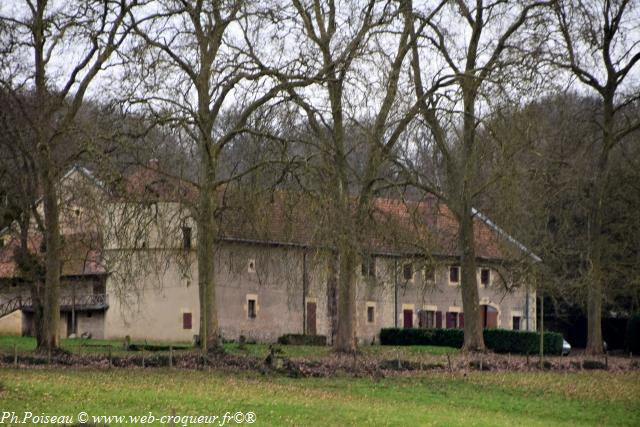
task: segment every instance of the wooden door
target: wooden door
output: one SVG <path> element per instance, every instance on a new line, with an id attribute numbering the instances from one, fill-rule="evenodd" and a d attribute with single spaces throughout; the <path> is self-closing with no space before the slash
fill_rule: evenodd
<path id="1" fill-rule="evenodd" d="M 307 315 L 306 324 L 306 335 L 316 335 L 317 331 L 316 330 L 316 302 L 307 302 L 306 307 L 306 317 Z"/>
<path id="2" fill-rule="evenodd" d="M 406 310 L 403 310 L 403 324 L 404 328 L 413 328 L 413 310 L 408 309 L 404 309 Z"/>

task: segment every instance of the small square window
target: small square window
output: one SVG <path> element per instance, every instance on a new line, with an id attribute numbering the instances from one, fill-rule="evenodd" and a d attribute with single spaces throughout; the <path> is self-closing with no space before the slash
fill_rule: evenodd
<path id="1" fill-rule="evenodd" d="M 490 270 L 485 268 L 482 268 L 480 274 L 480 280 L 482 287 L 486 287 L 490 285 Z"/>
<path id="2" fill-rule="evenodd" d="M 254 273 L 256 272 L 256 268 L 255 259 L 249 259 L 248 262 L 248 272 L 250 273 Z"/>
<path id="3" fill-rule="evenodd" d="M 370 256 L 363 258 L 362 265 L 362 276 L 367 277 L 375 277 L 375 258 L 371 256 Z"/>
<path id="4" fill-rule="evenodd" d="M 449 282 L 453 284 L 455 284 L 459 283 L 460 277 L 460 267 L 458 266 L 451 266 L 449 272 Z"/>
<path id="5" fill-rule="evenodd" d="M 373 306 L 368 306 L 367 309 L 367 322 L 370 323 L 374 323 L 375 315 L 375 307 Z"/>
<path id="6" fill-rule="evenodd" d="M 249 299 L 247 302 L 247 314 L 250 319 L 256 318 L 256 300 L 254 299 Z"/>
<path id="7" fill-rule="evenodd" d="M 404 280 L 409 281 L 413 280 L 413 265 L 410 263 L 408 263 L 403 265 L 403 276 Z"/>
<path id="8" fill-rule="evenodd" d="M 427 282 L 431 282 L 431 283 L 435 282 L 435 267 L 431 266 L 427 266 L 425 270 L 425 281 Z"/>
<path id="9" fill-rule="evenodd" d="M 192 313 L 188 312 L 184 312 L 182 318 L 183 316 L 183 329 L 187 330 L 191 330 L 192 328 Z"/>

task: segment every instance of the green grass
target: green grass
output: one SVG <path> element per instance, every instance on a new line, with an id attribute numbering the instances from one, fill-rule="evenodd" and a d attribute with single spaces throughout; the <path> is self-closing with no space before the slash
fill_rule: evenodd
<path id="1" fill-rule="evenodd" d="M 441 355 L 458 352 L 458 349 L 446 347 L 424 346 L 376 346 L 363 346 L 359 349 L 362 354 L 383 359 L 392 359 L 399 358 L 405 360 L 418 360 L 422 357 L 429 355 Z M 61 339 L 61 348 L 76 353 L 107 353 L 110 347 L 113 355 L 126 353 L 123 349 L 123 342 L 119 340 L 103 340 L 75 338 L 75 339 Z M 333 348 L 321 346 L 292 345 L 288 346 L 278 345 L 284 356 L 292 358 L 320 359 L 331 354 Z M 27 353 L 34 352 L 36 348 L 35 338 L 29 337 L 0 336 L 0 353 L 12 353 L 15 345 L 18 353 Z M 246 344 L 242 346 L 236 343 L 224 344 L 225 350 L 231 353 L 253 356 L 264 359 L 269 353 L 269 344 Z M 149 344 L 168 344 L 162 343 L 149 342 Z M 172 343 L 178 345 L 184 345 L 184 343 Z"/>
<path id="2" fill-rule="evenodd" d="M 226 412 L 251 411 L 257 415 L 257 425 L 472 425 L 521 425 L 525 426 L 572 425 L 640 425 L 640 372 L 609 373 L 605 372 L 539 373 L 526 372 L 516 373 L 475 372 L 464 376 L 452 377 L 446 374 L 432 374 L 424 377 L 382 379 L 340 378 L 293 379 L 248 373 L 229 373 L 159 369 L 147 370 L 136 369 L 90 370 L 37 369 L 27 370 L 0 369 L 0 413 L 7 411 L 71 415 L 83 410 L 92 415 L 143 415 L 151 412 L 158 417 L 165 414 L 190 415 L 220 415 Z"/>

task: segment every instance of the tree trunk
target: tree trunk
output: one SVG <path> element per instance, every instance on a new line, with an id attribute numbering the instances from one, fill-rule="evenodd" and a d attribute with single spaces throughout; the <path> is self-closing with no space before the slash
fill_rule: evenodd
<path id="1" fill-rule="evenodd" d="M 333 251 L 329 254 L 328 265 L 327 290 L 327 310 L 330 332 L 330 342 L 333 346 L 336 340 L 337 332 L 337 290 L 338 286 L 337 282 L 338 270 L 338 261 L 337 254 Z"/>
<path id="2" fill-rule="evenodd" d="M 481 316 L 479 308 L 479 297 L 476 273 L 475 246 L 473 230 L 473 218 L 468 208 L 465 213 L 460 219 L 459 237 L 459 242 L 461 254 L 461 287 L 463 310 L 465 316 L 464 329 L 464 342 L 463 349 L 470 351 L 482 351 L 485 349 Z"/>
<path id="3" fill-rule="evenodd" d="M 42 290 L 43 286 L 41 281 L 35 281 L 31 283 L 30 291 L 31 299 L 34 312 L 33 319 L 32 334 L 36 337 L 37 348 L 45 348 L 45 342 L 43 320 L 44 307 L 42 301 Z"/>
<path id="4" fill-rule="evenodd" d="M 197 220 L 198 245 L 197 249 L 198 271 L 198 279 L 200 306 L 200 340 L 202 352 L 216 351 L 220 349 L 218 323 L 216 305 L 215 282 L 215 266 L 214 257 L 216 246 L 215 242 L 217 235 L 216 222 L 214 217 L 216 202 L 215 188 L 214 184 L 215 180 L 214 173 L 207 149 L 203 146 L 201 162 L 201 182 Z"/>
<path id="5" fill-rule="evenodd" d="M 60 293 L 60 285 L 61 263 L 60 258 L 61 244 L 59 224 L 59 211 L 57 191 L 57 179 L 51 171 L 52 167 L 48 149 L 45 149 L 41 160 L 41 176 L 43 191 L 45 228 L 44 233 L 45 251 L 45 276 L 43 318 L 43 346 L 39 349 L 54 350 L 59 347 Z"/>
<path id="6" fill-rule="evenodd" d="M 604 240 L 602 233 L 603 202 L 606 190 L 608 151 L 603 151 L 599 160 L 594 186 L 594 192 L 590 215 L 591 219 L 589 238 L 589 269 L 587 279 L 588 292 L 587 305 L 587 342 L 586 353 L 594 355 L 603 354 L 603 344 L 601 323 L 602 317 L 602 266 L 602 256 Z"/>
<path id="7" fill-rule="evenodd" d="M 339 255 L 339 268 L 338 289 L 339 293 L 338 298 L 338 326 L 335 346 L 335 350 L 339 352 L 354 352 L 356 349 L 356 309 L 355 305 L 356 295 L 355 272 L 357 253 L 353 248 L 348 246 L 341 248 Z"/>
<path id="8" fill-rule="evenodd" d="M 610 89 L 603 95 L 603 123 L 602 128 L 603 132 L 602 149 L 598 162 L 594 185 L 593 197 L 590 209 L 589 240 L 589 269 L 587 281 L 588 290 L 587 309 L 587 341 L 586 354 L 597 355 L 603 353 L 602 322 L 603 276 L 602 256 L 606 237 L 602 233 L 604 209 L 603 203 L 607 189 L 609 159 L 609 153 L 614 144 L 614 91 Z"/>

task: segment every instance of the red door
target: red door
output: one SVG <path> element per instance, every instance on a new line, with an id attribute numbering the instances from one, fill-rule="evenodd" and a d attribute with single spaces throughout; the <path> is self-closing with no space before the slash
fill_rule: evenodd
<path id="1" fill-rule="evenodd" d="M 316 302 L 307 302 L 306 311 L 307 316 L 306 327 L 306 335 L 316 335 Z"/>
<path id="2" fill-rule="evenodd" d="M 406 310 L 403 310 L 403 317 L 404 321 L 403 324 L 404 328 L 413 328 L 413 310 L 408 309 L 404 309 Z"/>

